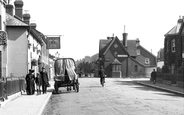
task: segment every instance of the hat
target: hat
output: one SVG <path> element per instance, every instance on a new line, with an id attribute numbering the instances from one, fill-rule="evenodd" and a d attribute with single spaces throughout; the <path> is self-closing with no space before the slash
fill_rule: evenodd
<path id="1" fill-rule="evenodd" d="M 30 70 L 28 71 L 33 73 L 35 71 L 31 69 L 28 69 Z"/>

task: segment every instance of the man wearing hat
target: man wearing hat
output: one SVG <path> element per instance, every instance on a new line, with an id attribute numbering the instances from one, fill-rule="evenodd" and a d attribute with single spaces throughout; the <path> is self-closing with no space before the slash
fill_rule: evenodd
<path id="1" fill-rule="evenodd" d="M 29 68 L 29 72 L 26 76 L 26 91 L 28 95 L 33 95 L 34 94 L 35 86 L 34 87 L 35 84 L 34 83 L 35 77 L 33 73 L 34 73 L 34 70 L 30 69 Z"/>
<path id="2" fill-rule="evenodd" d="M 49 81 L 47 72 L 45 71 L 45 67 L 42 67 L 42 71 L 40 73 L 42 81 L 42 90 L 43 94 L 45 94 L 47 90 L 47 85 L 49 84 L 48 80 Z"/>

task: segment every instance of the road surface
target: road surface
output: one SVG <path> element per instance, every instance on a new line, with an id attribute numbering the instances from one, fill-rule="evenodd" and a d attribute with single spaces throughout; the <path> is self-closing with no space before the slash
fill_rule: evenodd
<path id="1" fill-rule="evenodd" d="M 73 91 L 67 92 L 65 87 L 60 88 L 63 94 L 52 95 L 52 96 L 44 110 L 43 115 L 184 115 L 184 97 L 179 96 L 174 94 L 162 91 L 148 87 L 136 84 L 132 79 L 109 78 L 106 79 L 105 87 L 102 87 L 99 82 L 99 78 L 79 78 L 80 85 L 80 89 L 79 94 Z"/>

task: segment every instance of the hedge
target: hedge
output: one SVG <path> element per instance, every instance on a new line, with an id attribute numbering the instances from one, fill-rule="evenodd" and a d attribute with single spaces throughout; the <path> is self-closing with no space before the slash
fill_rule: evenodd
<path id="1" fill-rule="evenodd" d="M 184 82 L 184 76 L 180 74 L 176 74 L 166 73 L 157 72 L 157 78 L 160 78 L 164 80 L 168 80 L 172 81 L 172 84 L 175 84 L 177 80 L 178 81 Z"/>

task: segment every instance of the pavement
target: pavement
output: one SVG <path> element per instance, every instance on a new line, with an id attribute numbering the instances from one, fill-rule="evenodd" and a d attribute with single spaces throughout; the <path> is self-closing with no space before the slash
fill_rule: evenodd
<path id="1" fill-rule="evenodd" d="M 153 81 L 152 83 L 149 79 L 144 79 L 142 80 L 136 80 L 137 84 L 138 84 L 150 87 L 165 91 L 180 95 L 184 97 L 184 88 L 178 87 L 174 84 L 171 85 L 165 84 L 158 82 L 154 84 L 153 85 Z"/>
<path id="2" fill-rule="evenodd" d="M 25 92 L 21 94 L 20 92 L 8 97 L 8 99 L 6 101 L 2 102 L 0 102 L 0 115 L 42 115 L 42 113 L 50 98 L 54 89 L 54 81 L 49 81 L 49 82 L 51 86 L 52 87 L 48 87 L 47 92 L 48 93 L 44 94 L 37 95 L 37 91 L 34 95 L 27 95 Z"/>
<path id="3" fill-rule="evenodd" d="M 0 115 L 42 115 L 43 112 L 45 107 L 47 104 L 52 94 L 52 92 L 54 89 L 54 81 L 49 81 L 49 82 L 51 85 L 52 86 L 48 88 L 48 90 L 47 94 L 35 95 L 37 94 L 31 95 L 25 95 L 27 94 L 23 93 L 24 94 L 18 93 L 11 97 L 8 97 L 8 100 L 4 102 L 0 102 Z M 177 94 L 184 96 L 184 88 L 180 88 L 173 85 L 170 85 L 158 83 L 154 84 L 147 79 L 140 79 L 138 80 L 134 80 L 138 83 L 136 84 L 144 85 L 150 87 L 155 88 L 166 91 Z"/>

